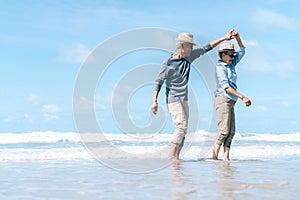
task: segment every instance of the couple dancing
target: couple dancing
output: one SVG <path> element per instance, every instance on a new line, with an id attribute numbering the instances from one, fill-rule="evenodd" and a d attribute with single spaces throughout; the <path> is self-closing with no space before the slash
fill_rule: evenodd
<path id="1" fill-rule="evenodd" d="M 176 52 L 163 62 L 159 73 L 155 83 L 155 88 L 153 94 L 152 111 L 155 115 L 158 109 L 157 98 L 161 88 L 164 83 L 166 84 L 166 90 L 167 106 L 173 121 L 175 128 L 171 142 L 170 154 L 169 158 L 171 162 L 179 160 L 180 152 L 184 144 L 185 136 L 187 132 L 189 115 L 188 96 L 188 85 L 191 63 L 202 55 L 216 47 L 221 43 L 218 52 L 220 58 L 216 67 L 216 80 L 217 88 L 215 92 L 215 106 L 218 118 L 218 135 L 214 146 L 212 159 L 217 159 L 222 144 L 224 148 L 224 160 L 228 161 L 231 144 L 235 131 L 235 119 L 234 106 L 237 100 L 241 99 L 246 106 L 251 106 L 251 100 L 237 91 L 237 76 L 235 68 L 237 64 L 245 54 L 245 48 L 238 32 L 233 29 L 224 36 L 201 47 L 193 48 L 196 44 L 193 39 L 193 35 L 188 33 L 180 33 L 176 40 L 177 48 Z M 235 38 L 240 49 L 236 52 L 233 44 L 228 42 L 222 43 L 224 41 L 233 39 Z"/>

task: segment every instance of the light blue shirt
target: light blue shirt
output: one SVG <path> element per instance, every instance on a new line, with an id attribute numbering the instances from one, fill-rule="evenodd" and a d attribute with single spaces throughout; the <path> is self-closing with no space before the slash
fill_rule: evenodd
<path id="1" fill-rule="evenodd" d="M 215 92 L 215 96 L 222 95 L 227 97 L 235 101 L 239 98 L 227 92 L 225 89 L 230 86 L 231 87 L 235 90 L 237 91 L 237 77 L 236 70 L 235 68 L 237 64 L 242 58 L 245 54 L 245 47 L 241 47 L 239 51 L 236 54 L 232 63 L 233 64 L 229 64 L 222 62 L 220 59 L 216 67 L 216 80 L 217 88 Z"/>

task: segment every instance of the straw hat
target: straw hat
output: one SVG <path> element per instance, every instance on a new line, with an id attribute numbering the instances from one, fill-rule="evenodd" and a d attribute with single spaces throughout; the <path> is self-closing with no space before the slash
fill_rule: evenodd
<path id="1" fill-rule="evenodd" d="M 230 43 L 226 42 L 228 43 L 222 43 L 219 48 L 218 51 L 219 53 L 224 52 L 230 51 L 235 52 L 234 45 L 235 44 Z"/>
<path id="2" fill-rule="evenodd" d="M 189 33 L 179 33 L 178 38 L 177 36 L 176 42 L 180 42 L 189 43 L 193 45 L 197 45 L 196 44 L 193 39 L 193 35 Z"/>

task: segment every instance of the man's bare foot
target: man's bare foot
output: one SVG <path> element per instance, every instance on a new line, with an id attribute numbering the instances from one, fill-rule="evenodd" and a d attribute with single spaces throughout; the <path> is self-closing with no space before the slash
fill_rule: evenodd
<path id="1" fill-rule="evenodd" d="M 169 161 L 177 160 L 176 159 L 176 157 L 174 156 L 170 156 L 166 159 Z"/>
<path id="2" fill-rule="evenodd" d="M 173 156 L 169 156 L 171 157 L 168 157 L 168 161 L 171 163 L 176 163 L 174 164 L 178 163 L 181 163 L 182 161 L 183 160 L 176 158 L 178 157 Z"/>
<path id="3" fill-rule="evenodd" d="M 211 158 L 214 160 L 218 160 L 218 157 L 214 156 Z"/>
<path id="4" fill-rule="evenodd" d="M 221 146 L 222 145 L 220 145 L 216 143 L 215 143 L 213 151 L 213 154 L 212 159 L 217 160 L 218 160 L 218 156 Z"/>
<path id="5" fill-rule="evenodd" d="M 181 159 L 176 159 L 174 162 L 177 164 L 182 163 L 184 161 Z"/>

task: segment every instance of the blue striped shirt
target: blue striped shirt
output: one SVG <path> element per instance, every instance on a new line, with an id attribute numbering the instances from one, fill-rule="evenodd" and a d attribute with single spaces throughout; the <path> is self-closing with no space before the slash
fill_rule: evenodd
<path id="1" fill-rule="evenodd" d="M 155 82 L 155 90 L 159 91 L 165 81 L 166 87 L 166 99 L 167 103 L 183 101 L 188 101 L 188 83 L 190 71 L 190 66 L 193 61 L 213 48 L 208 44 L 202 47 L 194 49 L 191 53 L 190 57 L 184 58 L 172 58 L 172 56 L 165 60 L 162 65 L 158 76 Z"/>

